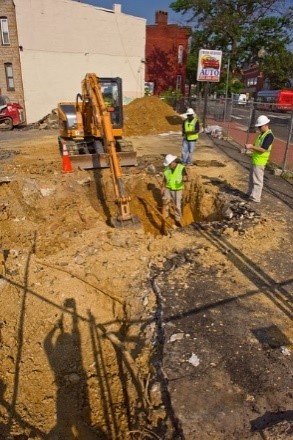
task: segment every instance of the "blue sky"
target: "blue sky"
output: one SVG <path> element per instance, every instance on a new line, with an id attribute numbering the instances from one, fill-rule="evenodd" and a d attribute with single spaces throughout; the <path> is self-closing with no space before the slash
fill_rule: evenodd
<path id="1" fill-rule="evenodd" d="M 183 25 L 187 25 L 192 27 L 192 23 L 187 23 L 187 15 L 183 15 L 179 13 L 176 13 L 169 8 L 170 3 L 174 0 L 79 0 L 99 7 L 103 7 L 107 8 L 112 9 L 114 3 L 122 4 L 122 11 L 129 14 L 145 18 L 147 19 L 148 24 L 154 24 L 155 11 L 161 9 L 169 12 L 169 23 L 177 23 Z M 285 4 L 287 7 L 291 5 L 292 0 L 285 0 Z M 289 47 L 290 50 L 293 50 L 293 43 L 291 43 Z"/>
<path id="2" fill-rule="evenodd" d="M 84 3 L 88 3 L 97 6 L 112 9 L 113 4 L 117 3 L 122 5 L 122 12 L 141 17 L 146 18 L 149 24 L 153 24 L 154 22 L 155 11 L 160 9 L 168 11 L 169 15 L 169 22 L 175 23 L 186 24 L 185 16 L 183 19 L 182 15 L 174 12 L 169 8 L 169 4 L 173 1 L 171 0 L 108 0 L 83 0 Z"/>

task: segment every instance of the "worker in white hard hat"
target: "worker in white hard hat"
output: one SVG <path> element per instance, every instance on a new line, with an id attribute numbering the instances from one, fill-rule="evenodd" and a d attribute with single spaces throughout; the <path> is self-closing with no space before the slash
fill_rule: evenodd
<path id="1" fill-rule="evenodd" d="M 162 190 L 163 200 L 163 217 L 165 218 L 169 217 L 170 205 L 173 205 L 175 221 L 181 225 L 182 209 L 182 194 L 184 187 L 184 183 L 187 179 L 187 174 L 186 169 L 184 165 L 177 157 L 171 154 L 167 154 L 163 164 L 165 168 L 163 173 L 164 179 Z"/>
<path id="2" fill-rule="evenodd" d="M 182 134 L 183 138 L 182 149 L 182 162 L 186 165 L 192 164 L 192 157 L 195 149 L 195 145 L 199 135 L 200 128 L 199 121 L 193 109 L 189 107 L 186 112 L 186 118 L 182 125 Z"/>
<path id="3" fill-rule="evenodd" d="M 252 151 L 252 164 L 250 172 L 248 190 L 247 195 L 251 201 L 259 203 L 261 201 L 262 187 L 263 189 L 264 171 L 265 167 L 269 159 L 272 147 L 274 136 L 268 125 L 270 121 L 267 116 L 263 115 L 258 117 L 255 126 L 259 128 L 260 132 L 258 136 L 255 140 L 253 144 L 246 144 L 245 147 L 247 150 Z"/>

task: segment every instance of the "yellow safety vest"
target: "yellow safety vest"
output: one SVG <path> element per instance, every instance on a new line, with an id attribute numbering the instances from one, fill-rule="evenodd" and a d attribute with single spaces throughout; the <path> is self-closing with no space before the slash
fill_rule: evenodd
<path id="1" fill-rule="evenodd" d="M 272 147 L 272 143 L 267 150 L 263 152 L 253 151 L 252 157 L 252 161 L 253 165 L 260 166 L 265 166 L 267 163 L 269 159 Z M 268 134 L 273 133 L 270 129 L 265 132 L 260 134 L 256 139 L 254 143 L 254 146 L 259 147 L 261 147 L 265 138 Z"/>
<path id="2" fill-rule="evenodd" d="M 176 191 L 181 190 L 184 188 L 183 177 L 183 171 L 185 167 L 181 164 L 177 164 L 176 168 L 172 171 L 170 167 L 165 168 L 164 173 L 164 174 L 166 181 L 166 188 L 171 189 L 169 190 Z"/>
<path id="3" fill-rule="evenodd" d="M 188 119 L 184 121 L 184 130 L 186 138 L 186 140 L 190 141 L 194 141 L 198 139 L 199 136 L 198 133 L 194 134 L 189 134 L 187 133 L 195 131 L 195 127 L 198 120 L 199 119 L 195 118 L 191 121 L 188 120 Z"/>

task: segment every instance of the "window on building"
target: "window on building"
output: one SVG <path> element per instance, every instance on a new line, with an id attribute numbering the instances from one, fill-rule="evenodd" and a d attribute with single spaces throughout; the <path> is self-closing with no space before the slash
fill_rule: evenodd
<path id="1" fill-rule="evenodd" d="M 257 77 L 253 77 L 255 78 L 249 78 L 247 81 L 247 86 L 252 86 L 257 84 Z"/>
<path id="2" fill-rule="evenodd" d="M 12 63 L 5 63 L 4 66 L 5 66 L 5 70 L 7 86 L 7 90 L 10 91 L 14 91 L 15 89 L 14 80 Z"/>
<path id="3" fill-rule="evenodd" d="M 10 45 L 9 32 L 8 25 L 8 21 L 7 17 L 0 17 L 0 21 L 1 35 L 2 45 Z"/>
<path id="4" fill-rule="evenodd" d="M 178 63 L 181 64 L 183 63 L 184 48 L 183 45 L 179 45 L 178 48 Z"/>
<path id="5" fill-rule="evenodd" d="M 181 75 L 177 75 L 176 82 L 176 90 L 181 90 L 182 78 L 182 76 Z"/>

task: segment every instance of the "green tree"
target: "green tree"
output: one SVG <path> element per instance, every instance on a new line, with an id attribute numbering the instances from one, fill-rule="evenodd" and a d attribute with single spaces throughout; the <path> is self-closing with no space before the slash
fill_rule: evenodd
<path id="1" fill-rule="evenodd" d="M 198 58 L 198 54 L 194 52 L 189 53 L 187 59 L 186 72 L 186 76 L 188 84 L 190 85 L 196 82 L 197 74 Z"/>
<path id="2" fill-rule="evenodd" d="M 232 71 L 243 64 L 257 58 L 257 54 L 262 47 L 269 53 L 277 53 L 291 41 L 290 31 L 292 23 L 292 7 L 286 7 L 286 2 L 277 0 L 177 0 L 172 2 L 170 6 L 174 11 L 186 14 L 190 23 L 194 23 L 193 42 L 192 46 L 194 51 L 200 48 L 220 49 L 224 51 L 224 63 L 226 55 L 230 55 Z"/>
<path id="3" fill-rule="evenodd" d="M 163 91 L 160 95 L 161 98 L 167 103 L 172 106 L 175 106 L 176 102 L 181 98 L 182 98 L 182 94 L 180 90 L 172 89 L 174 88 L 170 87 L 169 88 Z"/>
<path id="4" fill-rule="evenodd" d="M 241 93 L 245 86 L 238 78 L 231 78 L 228 82 L 228 95 L 231 95 L 232 93 L 237 94 Z M 225 75 L 223 75 L 219 83 L 210 84 L 210 93 L 215 92 L 219 93 L 220 94 L 225 95 L 226 91 L 226 79 Z"/>
<path id="5" fill-rule="evenodd" d="M 280 89 L 289 86 L 289 79 L 293 77 L 293 54 L 287 50 L 282 50 L 275 54 L 267 54 L 263 59 L 260 66 L 265 78 L 269 80 L 271 90 L 272 89 Z"/>

